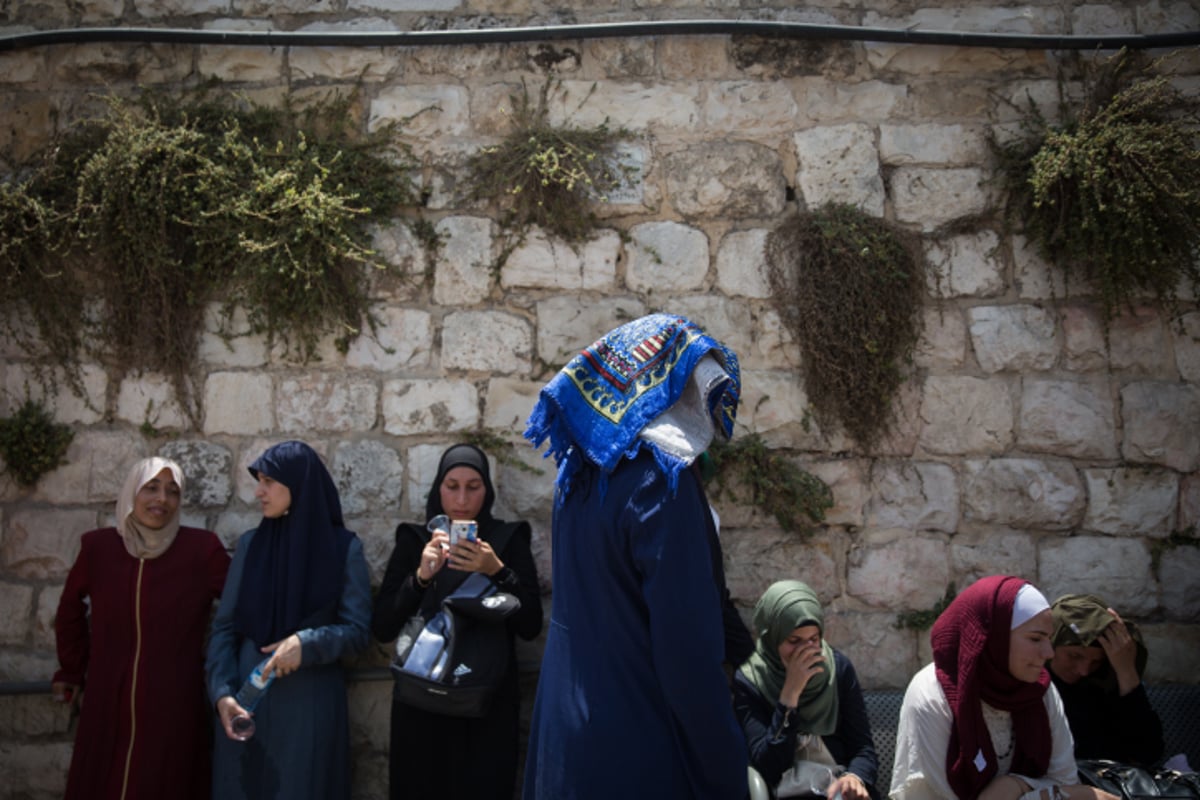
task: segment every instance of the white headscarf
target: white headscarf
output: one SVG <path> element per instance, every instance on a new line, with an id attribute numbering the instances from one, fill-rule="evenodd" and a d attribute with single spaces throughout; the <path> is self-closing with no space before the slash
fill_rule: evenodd
<path id="1" fill-rule="evenodd" d="M 175 515 L 161 528 L 153 529 L 138 522 L 133 515 L 135 497 L 143 486 L 165 469 L 170 470 L 182 493 L 184 486 L 184 476 L 179 464 L 169 459 L 158 457 L 150 457 L 137 462 L 130 471 L 118 497 L 116 509 L 117 528 L 130 555 L 136 558 L 153 559 L 163 554 L 170 547 L 180 527 L 180 512 L 177 508 Z"/>

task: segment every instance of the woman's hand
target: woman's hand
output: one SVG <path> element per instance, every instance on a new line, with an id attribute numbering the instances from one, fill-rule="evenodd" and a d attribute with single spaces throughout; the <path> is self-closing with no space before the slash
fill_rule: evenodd
<path id="1" fill-rule="evenodd" d="M 452 568 L 464 571 L 478 572 L 491 576 L 495 575 L 504 565 L 488 542 L 480 540 L 473 541 L 461 539 L 449 549 L 449 563 Z"/>
<path id="2" fill-rule="evenodd" d="M 283 677 L 295 671 L 301 666 L 302 656 L 302 648 L 300 640 L 297 634 L 292 634 L 283 640 L 260 648 L 262 652 L 272 654 L 264 668 L 264 677 L 273 674 L 277 677 Z"/>
<path id="3" fill-rule="evenodd" d="M 449 554 L 449 533 L 438 528 L 433 534 L 430 541 L 423 548 L 417 571 L 417 577 L 421 582 L 426 584 L 431 581 L 447 562 Z"/>
<path id="4" fill-rule="evenodd" d="M 847 772 L 837 778 L 831 783 L 826 792 L 826 797 L 832 800 L 840 794 L 844 800 L 869 800 L 870 795 L 862 779 L 854 773 Z"/>
<path id="5" fill-rule="evenodd" d="M 235 733 L 232 726 L 233 720 L 239 716 L 252 716 L 252 714 L 238 704 L 235 698 L 229 694 L 220 698 L 217 702 L 216 707 L 225 735 L 230 739 L 237 741 L 242 741 L 242 737 Z"/>
<path id="6" fill-rule="evenodd" d="M 786 671 L 785 681 L 779 700 L 788 708 L 796 708 L 800 695 L 813 675 L 826 671 L 821 639 L 817 639 L 807 643 L 793 651 L 791 659 L 785 663 Z"/>
<path id="7" fill-rule="evenodd" d="M 1114 621 L 1108 625 L 1098 638 L 1097 642 L 1103 649 L 1117 677 L 1120 696 L 1124 696 L 1135 689 L 1140 682 L 1136 667 L 1137 646 L 1123 621 L 1114 609 L 1109 608 L 1108 612 L 1114 617 Z"/>
<path id="8" fill-rule="evenodd" d="M 52 696 L 55 701 L 73 706 L 78 705 L 81 686 L 64 682 L 52 682 Z"/>

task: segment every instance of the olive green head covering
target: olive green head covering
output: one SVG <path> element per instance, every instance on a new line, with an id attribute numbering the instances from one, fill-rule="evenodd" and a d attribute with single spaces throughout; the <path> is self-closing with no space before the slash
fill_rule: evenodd
<path id="1" fill-rule="evenodd" d="M 1058 598 L 1051 607 L 1054 621 L 1052 643 L 1055 647 L 1066 646 L 1099 646 L 1099 637 L 1115 619 L 1102 599 L 1092 594 L 1068 594 Z M 1106 657 L 1102 666 L 1094 673 L 1081 680 L 1080 684 L 1089 684 L 1108 691 L 1117 689 L 1116 677 Z M 1139 676 L 1143 675 L 1148 659 L 1148 652 L 1137 626 L 1126 620 L 1125 625 L 1137 648 L 1135 664 Z"/>
<path id="2" fill-rule="evenodd" d="M 799 581 L 790 580 L 773 583 L 758 601 L 753 614 L 753 623 L 757 637 L 756 649 L 740 669 L 742 673 L 771 703 L 778 702 L 786 677 L 786 668 L 779 655 L 779 647 L 797 627 L 810 624 L 818 627 L 822 634 L 822 648 L 826 669 L 810 678 L 800 697 L 796 711 L 803 732 L 826 736 L 836 729 L 838 708 L 833 650 L 824 639 L 823 611 L 817 596 L 809 586 Z"/>

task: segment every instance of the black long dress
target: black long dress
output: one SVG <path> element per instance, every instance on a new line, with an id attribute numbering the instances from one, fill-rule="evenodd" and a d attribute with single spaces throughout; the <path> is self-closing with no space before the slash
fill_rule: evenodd
<path id="1" fill-rule="evenodd" d="M 487 716 L 476 719 L 451 717 L 428 712 L 392 700 L 389 782 L 391 800 L 426 798 L 512 800 L 517 773 L 520 702 L 516 658 L 511 646 L 508 670 Z M 428 534 L 422 525 L 402 524 L 396 528 L 396 540 L 375 605 L 371 629 L 378 640 L 386 642 L 395 639 L 406 620 L 419 609 L 427 618 L 437 611 L 446 592 L 439 590 L 438 577 L 450 577 L 444 568 L 424 590 L 413 580 Z M 505 565 L 493 579 L 499 589 L 519 597 L 522 608 L 506 620 L 510 636 L 531 640 L 541 632 L 543 618 L 537 572 L 530 545 L 531 531 L 527 522 L 507 523 L 493 519 L 480 523 L 480 538 L 489 542 L 506 524 L 515 528 L 499 556 Z"/>

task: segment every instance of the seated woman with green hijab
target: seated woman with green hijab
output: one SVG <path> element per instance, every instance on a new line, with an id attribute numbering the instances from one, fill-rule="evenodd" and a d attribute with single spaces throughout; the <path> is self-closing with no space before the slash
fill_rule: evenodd
<path id="1" fill-rule="evenodd" d="M 825 642 L 822 606 L 811 588 L 799 581 L 781 581 L 770 586 L 756 605 L 752 621 L 757 637 L 756 649 L 734 677 L 733 688 L 735 711 L 747 739 L 750 763 L 779 797 L 818 795 L 846 800 L 876 798 L 877 759 L 864 700 L 855 670 L 848 658 Z"/>

